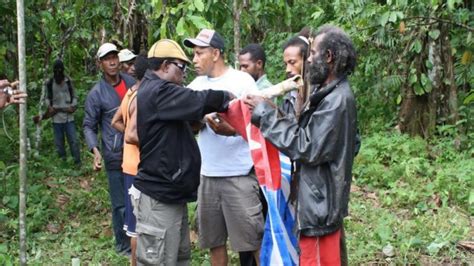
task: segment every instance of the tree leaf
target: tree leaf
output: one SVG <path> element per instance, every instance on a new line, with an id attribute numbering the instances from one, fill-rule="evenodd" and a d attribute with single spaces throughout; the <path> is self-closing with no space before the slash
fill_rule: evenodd
<path id="1" fill-rule="evenodd" d="M 184 23 L 185 25 L 184 17 L 181 17 L 178 22 L 176 27 L 176 31 L 177 35 L 182 36 L 185 34 Z"/>
<path id="2" fill-rule="evenodd" d="M 423 72 L 420 76 L 420 80 L 422 85 L 424 86 L 428 83 L 428 79 L 424 73 Z"/>
<path id="3" fill-rule="evenodd" d="M 422 89 L 424 88 L 420 86 L 421 85 L 417 83 L 416 85 L 415 83 L 414 90 L 415 94 L 419 96 L 424 94 L 426 92 Z"/>
<path id="4" fill-rule="evenodd" d="M 203 4 L 202 0 L 194 0 L 194 5 L 199 12 L 205 11 L 204 10 L 204 2 Z"/>
<path id="5" fill-rule="evenodd" d="M 160 27 L 160 38 L 162 39 L 167 37 L 167 24 L 169 16 L 165 16 L 163 19 L 162 23 Z"/>
<path id="6" fill-rule="evenodd" d="M 463 55 L 461 59 L 461 63 L 462 65 L 466 65 L 470 64 L 472 57 L 472 53 L 469 51 L 465 51 L 463 54 Z"/>
<path id="7" fill-rule="evenodd" d="M 416 40 L 412 43 L 411 48 L 410 50 L 415 52 L 419 54 L 420 53 L 422 49 L 422 45 L 420 41 L 421 40 L 416 39 L 418 40 Z"/>
<path id="8" fill-rule="evenodd" d="M 441 248 L 445 246 L 446 242 L 436 243 L 437 242 L 432 242 L 427 248 L 428 251 L 430 255 L 436 255 L 439 251 Z M 448 1 L 449 3 L 449 0 Z"/>
<path id="9" fill-rule="evenodd" d="M 469 103 L 474 102 L 474 92 L 472 92 L 464 99 L 463 103 L 464 105 L 471 104 Z"/>
<path id="10" fill-rule="evenodd" d="M 455 0 L 447 0 L 447 5 L 449 10 L 453 10 L 454 8 Z"/>
<path id="11" fill-rule="evenodd" d="M 397 13 L 395 12 L 391 12 L 388 20 L 393 23 L 396 22 L 397 18 Z"/>
<path id="12" fill-rule="evenodd" d="M 404 12 L 398 11 L 396 12 L 394 13 L 396 13 L 398 18 L 402 20 L 402 19 L 406 18 L 405 17 L 403 13 Z"/>
<path id="13" fill-rule="evenodd" d="M 311 18 L 314 20 L 316 20 L 321 17 L 321 16 L 324 12 L 324 10 L 319 7 L 317 7 L 317 9 L 312 15 L 311 13 Z"/>
<path id="14" fill-rule="evenodd" d="M 400 94 L 397 96 L 396 103 L 398 105 L 400 105 L 402 100 L 402 98 Z"/>
<path id="15" fill-rule="evenodd" d="M 437 29 L 433 30 L 428 33 L 430 37 L 434 40 L 435 40 L 439 37 L 440 33 L 441 32 Z"/>
<path id="16" fill-rule="evenodd" d="M 204 18 L 199 16 L 189 15 L 188 18 L 193 24 L 196 28 L 200 29 L 205 28 L 209 26 L 209 22 Z"/>
<path id="17" fill-rule="evenodd" d="M 381 16 L 379 21 L 381 26 L 384 27 L 386 25 L 390 15 L 390 12 L 388 11 L 386 12 Z"/>

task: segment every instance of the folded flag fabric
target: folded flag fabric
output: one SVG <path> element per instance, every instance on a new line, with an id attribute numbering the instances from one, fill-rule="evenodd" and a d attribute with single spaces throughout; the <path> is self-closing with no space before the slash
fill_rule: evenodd
<path id="1" fill-rule="evenodd" d="M 268 212 L 266 220 L 260 258 L 261 265 L 298 265 L 297 239 L 293 231 L 295 223 L 295 208 L 289 201 L 291 174 L 291 163 L 288 157 L 278 151 L 270 142 L 266 141 L 259 129 L 251 124 L 251 114 L 247 106 L 240 100 L 234 100 L 230 105 L 228 111 L 220 114 L 249 144 L 252 158 L 256 174 L 260 185 L 268 205 Z"/>

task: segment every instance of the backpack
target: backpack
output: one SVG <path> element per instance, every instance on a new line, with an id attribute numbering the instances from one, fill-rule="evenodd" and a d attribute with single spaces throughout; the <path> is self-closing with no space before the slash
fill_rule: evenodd
<path id="1" fill-rule="evenodd" d="M 52 87 L 54 80 L 53 78 L 50 78 L 46 85 L 47 87 L 48 98 L 51 104 L 52 104 L 53 100 L 53 92 Z M 73 103 L 74 93 L 71 82 L 69 78 L 68 77 L 66 81 L 70 97 L 70 99 L 69 103 Z"/>

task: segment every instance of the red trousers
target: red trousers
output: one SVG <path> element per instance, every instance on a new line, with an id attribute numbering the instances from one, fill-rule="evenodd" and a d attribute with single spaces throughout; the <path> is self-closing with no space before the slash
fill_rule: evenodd
<path id="1" fill-rule="evenodd" d="M 340 229 L 335 232 L 328 235 L 323 236 L 319 237 L 309 237 L 302 235 L 300 237 L 299 244 L 301 253 L 300 254 L 300 266 L 337 266 L 341 265 L 341 231 Z"/>

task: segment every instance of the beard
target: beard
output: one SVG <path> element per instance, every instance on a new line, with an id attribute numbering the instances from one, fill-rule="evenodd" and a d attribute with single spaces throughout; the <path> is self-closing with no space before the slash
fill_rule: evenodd
<path id="1" fill-rule="evenodd" d="M 318 56 L 318 57 L 314 56 L 312 62 L 308 67 L 309 73 L 309 80 L 311 85 L 320 85 L 324 83 L 328 77 L 330 68 L 328 63 L 324 60 L 323 61 L 322 56 Z"/>
<path id="2" fill-rule="evenodd" d="M 64 79 L 65 78 L 64 73 L 63 71 L 54 71 L 54 76 L 53 76 L 56 83 L 57 84 L 61 84 Z"/>

